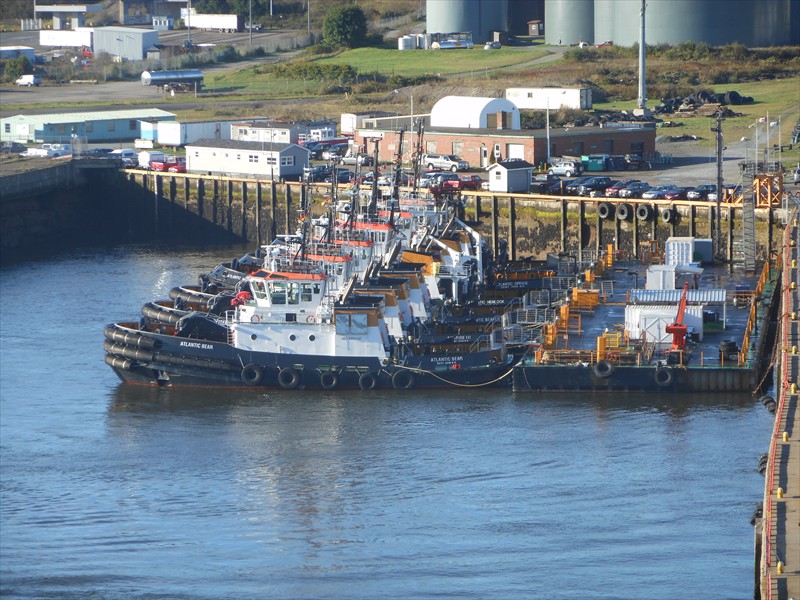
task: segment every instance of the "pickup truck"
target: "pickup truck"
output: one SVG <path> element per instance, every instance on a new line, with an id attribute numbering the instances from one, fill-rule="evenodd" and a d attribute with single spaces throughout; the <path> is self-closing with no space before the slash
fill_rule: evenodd
<path id="1" fill-rule="evenodd" d="M 150 162 L 149 166 L 151 170 L 165 172 L 186 172 L 186 158 L 169 155 L 159 160 L 154 160 Z"/>
<path id="2" fill-rule="evenodd" d="M 614 181 L 610 177 L 606 177 L 592 177 L 580 185 L 577 190 L 578 195 L 583 196 L 593 196 L 602 195 L 606 188 L 610 187 Z"/>
<path id="3" fill-rule="evenodd" d="M 71 144 L 49 143 L 43 143 L 39 148 L 30 148 L 25 152 L 25 156 L 42 157 L 57 157 L 71 155 L 72 153 L 72 148 Z"/>

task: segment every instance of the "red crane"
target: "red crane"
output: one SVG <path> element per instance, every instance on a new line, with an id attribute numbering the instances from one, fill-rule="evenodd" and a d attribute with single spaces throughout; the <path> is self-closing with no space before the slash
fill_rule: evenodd
<path id="1" fill-rule="evenodd" d="M 689 287 L 689 282 L 687 281 L 684 286 L 682 295 L 679 303 L 676 317 L 673 323 L 667 325 L 665 329 L 666 333 L 673 334 L 673 340 L 670 352 L 686 352 L 686 340 L 688 332 L 688 326 L 683 323 L 683 319 L 687 302 L 687 295 Z"/>

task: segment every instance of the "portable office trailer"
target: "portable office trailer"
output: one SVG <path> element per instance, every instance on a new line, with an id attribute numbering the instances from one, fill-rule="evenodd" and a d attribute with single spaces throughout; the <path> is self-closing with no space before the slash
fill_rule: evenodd
<path id="1" fill-rule="evenodd" d="M 159 122 L 158 127 L 157 140 L 159 145 L 177 147 L 192 143 L 202 139 L 231 140 L 231 124 L 236 121 L 230 120 L 216 120 L 214 121 L 183 121 Z"/>
<path id="2" fill-rule="evenodd" d="M 562 107 L 577 109 L 588 110 L 592 108 L 592 96 L 590 88 L 566 88 L 547 87 L 543 88 L 506 88 L 506 99 L 514 103 L 519 109 L 538 110 L 557 110 Z"/>

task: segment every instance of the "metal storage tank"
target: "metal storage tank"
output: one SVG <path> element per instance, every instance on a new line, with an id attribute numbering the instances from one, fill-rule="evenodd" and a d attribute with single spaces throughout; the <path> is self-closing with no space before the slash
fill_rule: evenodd
<path id="1" fill-rule="evenodd" d="M 545 43 L 553 45 L 567 45 L 576 44 L 582 41 L 592 43 L 594 39 L 594 2 L 590 0 L 545 0 Z"/>
<path id="2" fill-rule="evenodd" d="M 676 45 L 686 41 L 703 42 L 713 45 L 721 45 L 737 42 L 750 46 L 769 46 L 796 43 L 797 35 L 792 27 L 792 20 L 797 21 L 800 4 L 794 0 L 673 0 L 669 2 L 648 2 L 646 13 L 646 44 L 653 45 L 662 43 Z M 613 40 L 616 45 L 629 46 L 638 43 L 641 0 L 594 0 L 595 41 Z"/>
<path id="3" fill-rule="evenodd" d="M 629 2 L 622 3 L 617 0 L 594 0 L 594 37 L 595 43 L 601 43 L 607 41 L 612 41 L 617 44 L 616 25 L 616 14 L 618 8 L 623 11 L 635 10 L 638 16 L 640 1 L 634 6 L 629 6 Z M 638 41 L 638 28 L 636 38 Z"/>
<path id="4" fill-rule="evenodd" d="M 426 7 L 426 28 L 428 33 L 439 33 L 472 32 L 472 38 L 475 43 L 482 43 L 488 40 L 492 40 L 492 31 L 508 31 L 508 0 L 427 0 Z"/>

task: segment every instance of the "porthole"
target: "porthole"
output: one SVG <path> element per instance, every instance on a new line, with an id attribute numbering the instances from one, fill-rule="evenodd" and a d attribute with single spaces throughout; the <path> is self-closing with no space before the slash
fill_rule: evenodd
<path id="1" fill-rule="evenodd" d="M 253 341 L 257 339 L 257 335 L 252 333 L 250 337 L 252 341 L 253 339 Z"/>
<path id="2" fill-rule="evenodd" d="M 296 340 L 296 336 L 293 334 L 292 333 L 289 337 L 289 338 L 291 341 L 295 341 Z"/>
<path id="3" fill-rule="evenodd" d="M 309 341 L 315 341 L 316 338 L 315 335 L 311 334 L 313 335 L 309 335 Z"/>

